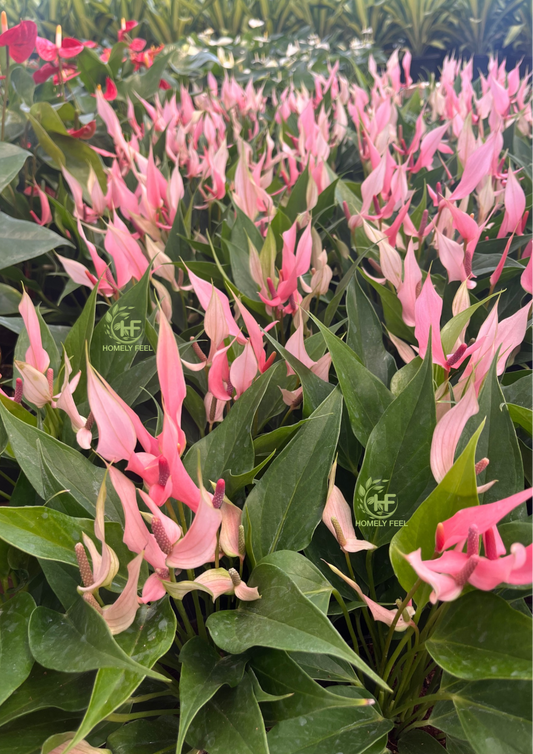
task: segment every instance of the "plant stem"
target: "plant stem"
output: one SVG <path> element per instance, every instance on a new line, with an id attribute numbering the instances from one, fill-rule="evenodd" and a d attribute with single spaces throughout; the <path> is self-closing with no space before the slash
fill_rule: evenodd
<path id="1" fill-rule="evenodd" d="M 172 715 L 176 715 L 176 709 L 167 709 L 145 711 L 134 713 L 113 713 L 107 716 L 105 719 L 110 722 L 128 722 L 133 720 L 146 718 Z"/>
<path id="2" fill-rule="evenodd" d="M 394 710 L 395 715 L 407 710 L 414 706 L 425 705 L 427 704 L 432 705 L 439 701 L 451 700 L 454 697 L 450 694 L 438 694 L 427 695 L 422 697 L 413 698 L 404 704 Z"/>
<path id="3" fill-rule="evenodd" d="M 340 594 L 337 589 L 333 589 L 332 593 L 334 597 L 339 605 L 341 609 L 347 625 L 350 635 L 352 639 L 354 649 L 359 655 L 359 648 L 357 638 L 354 631 L 351 619 L 344 600 Z"/>
<path id="4" fill-rule="evenodd" d="M 6 46 L 6 63 L 5 72 L 3 100 L 2 109 L 2 117 L 0 139 L 2 141 L 4 140 L 5 132 L 5 123 L 7 108 L 7 104 L 9 84 L 9 63 L 10 57 L 9 52 L 9 48 L 10 47 Z"/>
<path id="5" fill-rule="evenodd" d="M 187 635 L 190 638 L 194 637 L 196 634 L 189 619 L 181 600 L 177 599 L 174 599 L 174 602 L 186 629 Z"/>
<path id="6" fill-rule="evenodd" d="M 388 653 L 397 623 L 401 617 L 403 612 L 414 595 L 422 583 L 422 579 L 417 579 L 417 580 L 411 589 L 407 594 L 401 604 L 398 608 L 390 627 L 385 643 L 382 659 L 382 665 L 380 674 L 381 678 L 385 669 Z"/>
<path id="7" fill-rule="evenodd" d="M 126 702 L 134 704 L 137 703 L 143 703 L 151 700 L 157 698 L 169 695 L 169 690 L 164 691 L 156 692 L 135 697 L 130 697 Z"/>

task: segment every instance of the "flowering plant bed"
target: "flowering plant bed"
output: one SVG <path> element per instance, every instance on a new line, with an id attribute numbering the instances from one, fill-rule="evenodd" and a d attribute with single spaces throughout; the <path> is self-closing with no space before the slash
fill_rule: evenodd
<path id="1" fill-rule="evenodd" d="M 473 63 L 446 59 L 438 83 L 414 84 L 408 55 L 395 52 L 382 69 L 370 55 L 367 72 L 348 77 L 332 64 L 326 74 L 311 73 L 312 87 L 292 80 L 244 84 L 227 75 L 183 81 L 174 47 L 146 49 L 133 21 L 123 22 L 117 43 L 107 49 L 57 33 L 54 42 L 40 37 L 30 21 L 4 29 L 0 39 L 4 96 L 0 150 L 0 299 L 4 337 L 0 407 L 0 580 L 0 754 L 207 752 L 213 754 L 498 753 L 529 751 L 531 722 L 531 292 L 531 105 L 528 79 L 492 59 L 488 75 L 473 83 Z"/>

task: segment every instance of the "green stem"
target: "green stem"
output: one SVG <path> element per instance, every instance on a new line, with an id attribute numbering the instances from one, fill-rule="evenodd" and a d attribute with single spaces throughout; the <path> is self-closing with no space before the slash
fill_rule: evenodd
<path id="1" fill-rule="evenodd" d="M 4 85 L 4 92 L 2 108 L 2 116 L 1 129 L 0 140 L 3 141 L 5 134 L 5 123 L 7 108 L 7 104 L 9 84 L 9 64 L 10 58 L 9 51 L 9 47 L 6 47 L 6 63 Z"/>
<path id="2" fill-rule="evenodd" d="M 413 707 L 421 705 L 432 705 L 440 701 L 444 701 L 453 699 L 453 695 L 449 694 L 438 694 L 427 695 L 423 697 L 418 697 L 410 700 L 394 710 L 394 714 L 396 715 Z"/>
<path id="3" fill-rule="evenodd" d="M 183 534 L 184 535 L 186 534 L 187 530 L 188 529 L 184 510 L 183 504 L 180 500 L 177 504 L 178 505 L 178 509 L 179 517 Z"/>
<path id="4" fill-rule="evenodd" d="M 0 476 L 10 483 L 14 486 L 15 486 L 16 482 L 4 472 L 1 469 L 0 471 Z"/>
<path id="5" fill-rule="evenodd" d="M 198 631 L 199 635 L 206 640 L 208 639 L 207 633 L 203 616 L 199 600 L 198 592 L 195 590 L 192 591 L 192 596 L 195 609 Z M 190 581 L 194 581 L 195 575 L 193 570 L 188 570 L 187 573 Z"/>
<path id="6" fill-rule="evenodd" d="M 186 611 L 183 605 L 181 600 L 177 599 L 173 599 L 179 614 L 184 624 L 188 637 L 191 638 L 195 636 L 196 634 L 189 619 Z"/>
<path id="7" fill-rule="evenodd" d="M 347 608 L 344 600 L 336 588 L 331 591 L 333 595 L 340 607 L 346 622 L 350 635 L 352 639 L 354 651 L 359 654 L 359 648 L 357 638 L 355 634 L 349 612 Z"/>
<path id="8" fill-rule="evenodd" d="M 143 703 L 149 701 L 153 699 L 158 698 L 169 695 L 169 690 L 157 692 L 152 693 L 129 698 L 126 703 L 133 703 L 131 704 L 139 703 Z"/>
<path id="9" fill-rule="evenodd" d="M 105 719 L 110 722 L 128 722 L 133 720 L 146 718 L 172 715 L 176 715 L 176 709 L 164 709 L 160 710 L 152 710 L 126 714 L 118 713 L 113 713 L 107 716 Z"/>
<path id="10" fill-rule="evenodd" d="M 388 653 L 397 623 L 402 616 L 403 612 L 414 595 L 423 582 L 419 577 L 405 597 L 401 604 L 398 608 L 390 627 L 385 643 L 382 659 L 382 665 L 380 673 L 380 676 L 383 677 L 383 673 L 386 665 Z"/>

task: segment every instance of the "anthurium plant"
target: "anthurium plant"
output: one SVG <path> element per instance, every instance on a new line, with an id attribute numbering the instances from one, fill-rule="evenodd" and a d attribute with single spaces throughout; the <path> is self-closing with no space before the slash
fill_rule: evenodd
<path id="1" fill-rule="evenodd" d="M 438 82 L 413 84 L 408 52 L 348 77 L 335 66 L 308 73 L 313 86 L 282 78 L 242 84 L 229 74 L 183 80 L 173 47 L 147 50 L 133 20 L 124 21 L 116 44 L 106 48 L 58 34 L 47 41 L 30 22 L 3 28 L 0 250 L 3 389 L 0 394 L 0 753 L 223 754 L 514 754 L 531 748 L 531 311 L 532 271 L 530 135 L 532 122 L 529 79 L 493 59 L 487 77 L 474 82 L 472 61 L 446 60 Z"/>

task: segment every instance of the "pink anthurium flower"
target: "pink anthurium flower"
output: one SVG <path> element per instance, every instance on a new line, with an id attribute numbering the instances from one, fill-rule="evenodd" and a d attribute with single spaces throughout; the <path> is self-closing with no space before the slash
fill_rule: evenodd
<path id="1" fill-rule="evenodd" d="M 217 542 L 217 533 L 222 521 L 222 515 L 219 509 L 214 508 L 211 495 L 202 487 L 197 511 L 190 527 L 184 537 L 175 544 L 167 558 L 166 563 L 168 567 L 187 569 L 193 569 L 213 560 Z"/>
<path id="2" fill-rule="evenodd" d="M 102 616 L 106 622 L 111 634 L 115 635 L 124 631 L 131 626 L 135 618 L 138 609 L 141 603 L 137 593 L 140 571 L 143 560 L 142 552 L 127 564 L 128 578 L 125 588 L 113 604 L 104 606 L 101 610 Z"/>
<path id="3" fill-rule="evenodd" d="M 297 292 L 298 279 L 309 270 L 311 259 L 313 243 L 311 231 L 311 221 L 306 227 L 297 245 L 296 243 L 297 221 L 283 235 L 282 267 L 279 274 L 279 281 L 276 289 L 270 277 L 267 282 L 271 298 L 266 297 L 259 294 L 264 303 L 271 307 L 279 307 Z"/>
<path id="4" fill-rule="evenodd" d="M 516 173 L 509 168 L 507 176 L 507 180 L 504 195 L 505 214 L 497 237 L 503 237 L 509 233 L 519 232 L 520 226 L 526 207 L 526 199 L 525 194 L 516 177 Z"/>
<path id="5" fill-rule="evenodd" d="M 358 552 L 362 550 L 370 550 L 375 549 L 375 545 L 363 540 L 357 538 L 353 524 L 351 509 L 340 490 L 335 484 L 335 476 L 337 463 L 335 461 L 330 472 L 328 494 L 325 506 L 322 515 L 322 519 L 325 525 L 336 539 L 341 549 L 345 552 Z"/>
<path id="6" fill-rule="evenodd" d="M 85 449 L 89 449 L 91 444 L 92 436 L 91 431 L 92 417 L 88 427 L 88 422 L 86 418 L 80 415 L 75 403 L 73 396 L 80 379 L 81 370 L 71 379 L 72 368 L 68 357 L 65 351 L 64 360 L 64 375 L 61 393 L 56 398 L 54 406 L 64 411 L 69 417 L 73 431 L 76 432 L 77 441 L 80 446 Z"/>
<path id="7" fill-rule="evenodd" d="M 42 408 L 47 404 L 53 402 L 53 373 L 52 369 L 48 369 L 46 375 L 39 371 L 28 363 L 14 360 L 14 364 L 22 377 L 24 399 L 28 401 L 38 408 Z"/>
<path id="8" fill-rule="evenodd" d="M 453 408 L 448 411 L 439 421 L 433 434 L 430 456 L 431 469 L 436 482 L 440 483 L 454 464 L 455 451 L 463 430 L 469 419 L 479 411 L 479 407 L 474 384 L 472 384 Z"/>
<path id="9" fill-rule="evenodd" d="M 431 342 L 433 363 L 438 364 L 446 368 L 446 358 L 444 354 L 440 334 L 440 321 L 443 303 L 441 298 L 436 291 L 432 282 L 429 272 L 415 304 L 415 336 L 418 342 L 420 358 L 424 358 L 427 350 L 431 331 Z"/>
<path id="10" fill-rule="evenodd" d="M 212 595 L 213 602 L 223 594 L 234 594 L 239 599 L 243 601 L 254 601 L 261 598 L 257 587 L 248 587 L 244 581 L 240 578 L 239 574 L 235 569 L 231 568 L 227 570 L 223 568 L 209 569 L 195 579 L 195 583 L 200 584 L 208 588 Z"/>
<path id="11" fill-rule="evenodd" d="M 22 298 L 18 308 L 23 320 L 30 343 L 25 355 L 25 362 L 38 371 L 42 373 L 46 372 L 50 362 L 49 354 L 43 349 L 39 319 L 36 310 L 27 292 L 24 290 Z"/>
<path id="12" fill-rule="evenodd" d="M 377 603 L 365 595 L 357 583 L 343 574 L 340 570 L 330 563 L 327 563 L 331 570 L 353 588 L 360 598 L 369 608 L 374 620 L 385 623 L 386 625 L 391 626 L 396 617 L 398 612 L 398 608 L 390 610 Z M 398 632 L 402 632 L 414 625 L 412 618 L 415 612 L 414 608 L 410 604 L 405 608 L 404 612 L 397 621 L 394 630 Z"/>

